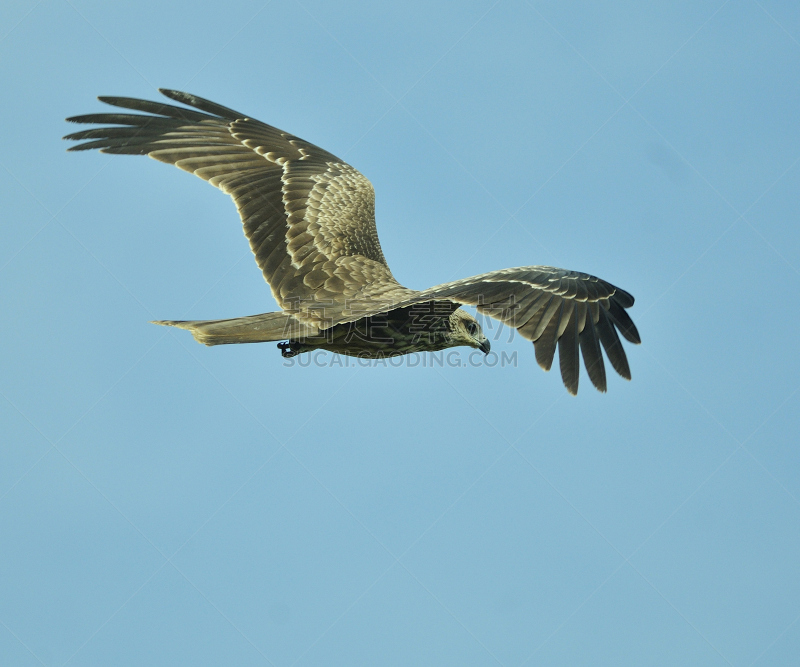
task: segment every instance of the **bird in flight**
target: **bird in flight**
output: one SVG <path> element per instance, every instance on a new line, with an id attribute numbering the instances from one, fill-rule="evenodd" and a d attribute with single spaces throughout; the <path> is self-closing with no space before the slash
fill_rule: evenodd
<path id="1" fill-rule="evenodd" d="M 68 122 L 104 125 L 67 135 L 65 139 L 84 141 L 68 149 L 74 151 L 97 149 L 104 153 L 146 155 L 199 176 L 232 197 L 257 263 L 282 311 L 225 320 L 154 322 L 190 330 L 197 341 L 207 345 L 277 341 L 284 358 L 319 349 L 367 359 L 467 346 L 489 353 L 490 343 L 476 319 L 459 306 L 468 305 L 512 328 L 534 345 L 537 364 L 549 371 L 558 347 L 561 378 L 572 395 L 578 391 L 581 354 L 591 383 L 602 393 L 608 388 L 601 346 L 615 371 L 628 380 L 632 376 L 617 330 L 631 343 L 641 343 L 637 329 L 626 312 L 634 303 L 632 295 L 592 275 L 546 266 L 528 266 L 495 271 L 417 291 L 401 286 L 393 277 L 379 243 L 374 214 L 374 191 L 370 182 L 354 168 L 323 149 L 241 113 L 188 93 L 160 88 L 162 94 L 186 107 L 126 97 L 98 97 L 103 103 L 143 113 L 95 113 L 68 118 Z"/>

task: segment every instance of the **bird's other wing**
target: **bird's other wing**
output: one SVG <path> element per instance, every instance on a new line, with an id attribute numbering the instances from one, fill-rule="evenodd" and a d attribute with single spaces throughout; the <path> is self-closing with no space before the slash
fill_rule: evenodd
<path id="1" fill-rule="evenodd" d="M 199 176 L 232 197 L 238 209 L 255 259 L 281 308 L 303 321 L 324 329 L 346 319 L 353 299 L 394 300 L 414 294 L 396 283 L 382 252 L 375 227 L 373 186 L 362 174 L 330 153 L 292 135 L 240 113 L 191 94 L 161 89 L 162 94 L 191 108 L 125 97 L 99 97 L 106 104 L 144 113 L 98 113 L 67 118 L 69 122 L 106 125 L 67 135 L 65 139 L 85 141 L 68 150 L 98 149 L 104 153 L 146 155 Z M 361 310 L 373 310 L 362 303 Z"/>
<path id="2" fill-rule="evenodd" d="M 545 266 L 531 266 L 500 270 L 433 287 L 417 293 L 412 299 L 397 305 L 404 306 L 435 300 L 447 299 L 462 304 L 476 306 L 479 312 L 490 316 L 515 329 L 525 338 L 533 342 L 537 361 L 544 370 L 550 370 L 558 346 L 561 375 L 567 389 L 572 395 L 578 392 L 580 350 L 590 379 L 597 389 L 604 392 L 607 386 L 601 344 L 613 368 L 624 378 L 631 379 L 629 364 L 616 330 L 630 343 L 641 343 L 638 332 L 626 310 L 634 304 L 634 298 L 628 293 L 596 277 L 587 274 Z"/>

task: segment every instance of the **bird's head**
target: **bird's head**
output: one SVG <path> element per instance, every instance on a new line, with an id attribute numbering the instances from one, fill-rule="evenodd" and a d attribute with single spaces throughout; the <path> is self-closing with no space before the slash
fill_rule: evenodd
<path id="1" fill-rule="evenodd" d="M 450 336 L 453 346 L 459 346 L 464 345 L 479 349 L 487 355 L 491 347 L 490 342 L 484 334 L 480 325 L 475 318 L 469 313 L 459 308 L 450 315 Z"/>

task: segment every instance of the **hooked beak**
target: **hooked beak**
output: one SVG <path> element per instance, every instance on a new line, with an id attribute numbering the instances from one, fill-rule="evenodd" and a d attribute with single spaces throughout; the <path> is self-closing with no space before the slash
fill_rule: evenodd
<path id="1" fill-rule="evenodd" d="M 491 346 L 490 341 L 486 337 L 480 345 L 479 348 L 484 354 L 488 354 L 491 350 Z"/>

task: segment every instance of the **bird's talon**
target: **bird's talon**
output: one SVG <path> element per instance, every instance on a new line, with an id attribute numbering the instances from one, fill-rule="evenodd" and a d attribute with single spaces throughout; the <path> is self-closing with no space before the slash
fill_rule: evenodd
<path id="1" fill-rule="evenodd" d="M 281 350 L 281 353 L 284 358 L 291 358 L 297 355 L 300 351 L 300 347 L 298 343 L 289 341 L 291 342 L 284 342 L 278 343 L 277 347 Z"/>

